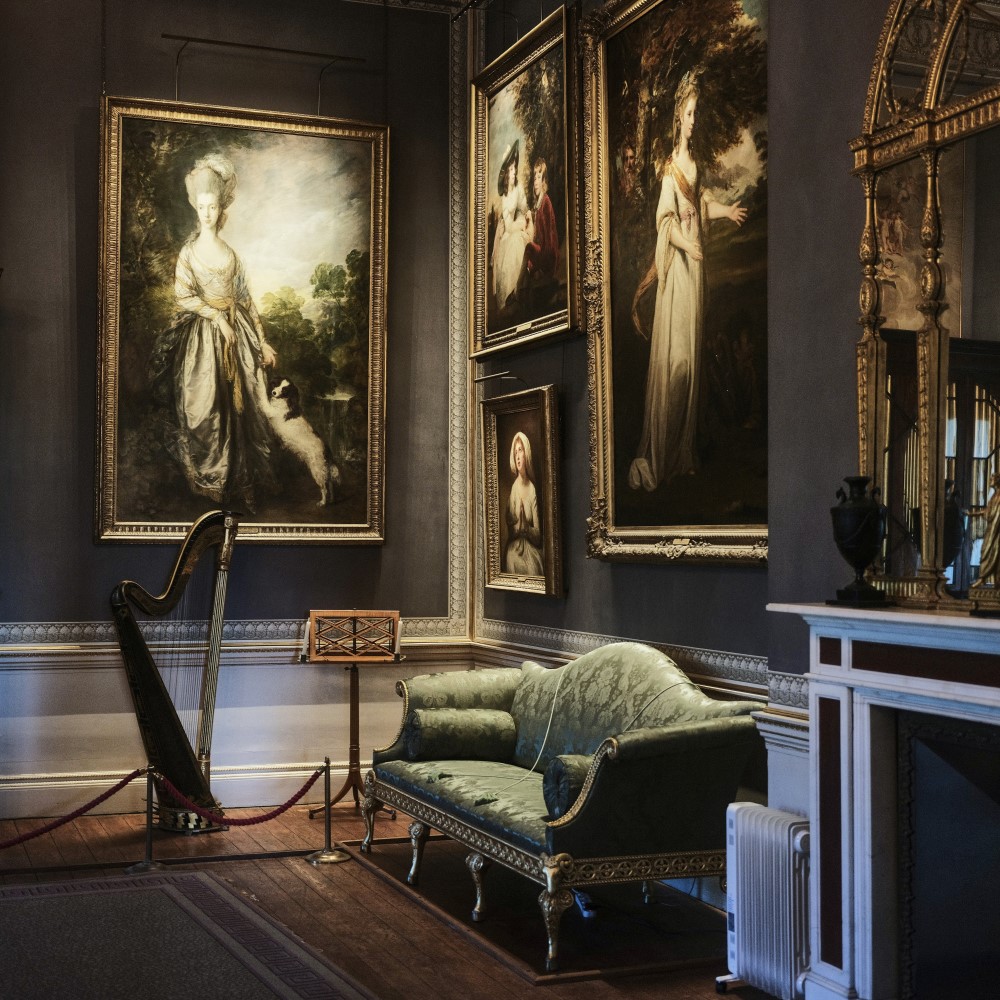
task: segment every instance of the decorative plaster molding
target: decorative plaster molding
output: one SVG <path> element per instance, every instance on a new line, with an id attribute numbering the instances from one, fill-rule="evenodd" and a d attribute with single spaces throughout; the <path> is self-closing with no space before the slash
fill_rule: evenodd
<path id="1" fill-rule="evenodd" d="M 687 673 L 738 684 L 759 687 L 763 693 L 768 687 L 767 658 L 748 654 L 711 650 L 651 642 L 646 642 L 667 654 Z M 622 641 L 623 637 L 571 631 L 488 619 L 477 621 L 477 638 L 499 642 L 579 655 L 611 642 Z"/>
<path id="2" fill-rule="evenodd" d="M 794 674 L 775 671 L 770 671 L 767 676 L 768 690 L 768 700 L 771 705 L 808 711 L 809 698 L 808 679 L 805 675 Z"/>

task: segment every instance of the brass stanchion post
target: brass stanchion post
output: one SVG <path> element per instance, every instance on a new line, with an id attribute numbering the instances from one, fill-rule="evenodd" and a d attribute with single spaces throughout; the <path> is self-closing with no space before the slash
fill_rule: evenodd
<path id="1" fill-rule="evenodd" d="M 307 856 L 306 860 L 313 865 L 318 865 L 326 863 L 339 863 L 350 860 L 350 855 L 341 849 L 333 847 L 331 841 L 331 811 L 329 807 L 330 801 L 330 758 L 325 756 L 324 793 L 324 801 L 327 805 L 324 810 L 325 820 L 325 845 L 323 849 Z"/>
<path id="2" fill-rule="evenodd" d="M 165 867 L 162 863 L 154 861 L 152 856 L 153 848 L 153 769 L 152 765 L 147 765 L 146 772 L 146 824 L 145 847 L 145 859 L 126 868 L 124 873 L 131 874 L 138 874 L 146 872 L 161 870 Z"/>

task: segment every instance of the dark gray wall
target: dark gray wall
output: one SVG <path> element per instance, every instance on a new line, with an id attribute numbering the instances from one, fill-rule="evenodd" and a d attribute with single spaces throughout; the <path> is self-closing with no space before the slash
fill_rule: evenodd
<path id="1" fill-rule="evenodd" d="M 584 557 L 589 497 L 585 342 L 579 338 L 503 358 L 505 367 L 561 387 L 567 596 L 561 600 L 488 592 L 487 618 L 769 655 L 772 667 L 799 672 L 806 666 L 805 629 L 789 616 L 767 615 L 766 601 L 822 601 L 850 577 L 831 540 L 828 510 L 841 477 L 856 470 L 855 356 L 861 193 L 846 144 L 859 131 L 869 72 L 886 4 L 860 0 L 818 5 L 813 0 L 774 0 L 770 16 L 769 278 L 770 560 L 768 568 L 609 564 Z M 444 614 L 447 571 L 445 489 L 436 471 L 447 437 L 447 16 L 375 6 L 306 0 L 266 3 L 107 0 L 106 73 L 109 94 L 172 98 L 175 44 L 159 37 L 165 32 L 364 55 L 364 71 L 332 71 L 325 77 L 322 113 L 381 121 L 386 111 L 391 128 L 387 540 L 385 547 L 243 547 L 228 612 L 235 618 L 299 616 L 312 606 L 379 602 L 413 616 Z M 173 547 L 94 544 L 92 522 L 98 194 L 98 102 L 103 74 L 100 0 L 39 0 L 7 9 L 0 44 L 0 116 L 4 131 L 0 155 L 0 321 L 7 379 L 0 401 L 0 429 L 5 468 L 0 546 L 0 621 L 100 620 L 106 618 L 106 596 L 114 581 L 142 570 L 154 582 L 170 567 Z M 218 51 L 184 56 L 181 99 L 310 113 L 315 110 L 316 63 Z M 490 57 L 514 39 L 497 40 L 493 29 Z M 519 21 L 522 35 L 537 16 L 537 8 Z"/>
<path id="2" fill-rule="evenodd" d="M 827 4 L 798 0 L 771 4 L 770 94 L 769 313 L 770 544 L 767 596 L 771 602 L 814 602 L 829 599 L 854 576 L 832 542 L 829 510 L 842 477 L 857 472 L 856 345 L 860 270 L 858 250 L 864 217 L 861 183 L 850 174 L 853 162 L 847 143 L 860 133 L 869 76 L 888 3 L 856 0 Z M 805 625 L 789 615 L 769 615 L 768 650 L 770 668 L 799 673 L 809 666 Z"/>
<path id="3" fill-rule="evenodd" d="M 448 195 L 448 19 L 444 15 L 369 5 L 292 0 L 279 3 L 183 0 L 44 0 L 6 8 L 0 40 L 2 148 L 0 154 L 0 318 L 8 390 L 0 399 L 5 474 L 0 549 L 0 621 L 85 621 L 107 619 L 107 596 L 116 581 L 131 575 L 155 589 L 163 584 L 177 547 L 93 542 L 99 135 L 102 56 L 109 95 L 174 99 L 176 42 L 161 38 L 167 33 L 364 57 L 364 66 L 334 67 L 323 76 L 322 114 L 390 124 L 390 196 L 386 541 L 385 546 L 239 546 L 226 613 L 235 619 L 302 617 L 312 606 L 390 606 L 416 617 L 447 614 L 447 507 L 441 478 L 434 476 L 447 435 Z M 315 115 L 321 60 L 191 45 L 180 61 L 180 100 Z"/>

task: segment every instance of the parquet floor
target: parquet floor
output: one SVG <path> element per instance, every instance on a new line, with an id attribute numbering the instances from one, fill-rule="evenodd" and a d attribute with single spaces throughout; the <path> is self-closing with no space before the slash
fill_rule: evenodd
<path id="1" fill-rule="evenodd" d="M 724 968 L 697 968 L 650 975 L 534 986 L 452 930 L 357 862 L 312 866 L 301 854 L 324 847 L 324 825 L 321 815 L 310 821 L 302 804 L 263 825 L 230 828 L 226 833 L 190 837 L 153 834 L 153 857 L 176 868 L 200 867 L 230 881 L 276 918 L 385 1000 L 518 1000 L 528 996 L 544 1000 L 705 1000 L 716 997 L 715 978 Z M 144 814 L 89 815 L 22 845 L 0 851 L 0 885 L 104 876 L 145 858 Z M 341 802 L 332 810 L 331 838 L 334 843 L 361 839 L 364 824 L 352 803 Z M 0 843 L 45 825 L 49 820 L 0 820 Z M 401 814 L 394 821 L 382 813 L 377 820 L 377 837 L 406 837 L 409 820 Z M 730 994 L 740 1000 L 768 1000 L 767 995 L 749 987 Z M 260 810 L 230 810 L 229 817 L 251 816 Z"/>

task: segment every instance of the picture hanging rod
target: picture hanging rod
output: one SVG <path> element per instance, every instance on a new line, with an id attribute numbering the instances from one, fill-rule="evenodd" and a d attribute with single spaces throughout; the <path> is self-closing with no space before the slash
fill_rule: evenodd
<path id="1" fill-rule="evenodd" d="M 160 37 L 170 40 L 181 41 L 186 44 L 194 43 L 271 52 L 281 54 L 298 55 L 335 61 L 343 61 L 357 63 L 362 63 L 366 61 L 363 57 L 351 56 L 269 46 L 198 37 L 164 33 Z"/>
<path id="2" fill-rule="evenodd" d="M 300 56 L 326 60 L 325 64 L 320 72 L 317 87 L 317 116 L 320 112 L 321 106 L 323 77 L 329 68 L 338 62 L 347 62 L 363 64 L 367 61 L 362 57 L 342 55 L 237 42 L 168 33 L 162 33 L 161 38 L 169 40 L 179 41 L 183 43 L 178 50 L 175 57 L 175 100 L 179 100 L 179 82 L 181 57 L 188 44 L 201 44 Z"/>

